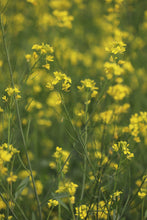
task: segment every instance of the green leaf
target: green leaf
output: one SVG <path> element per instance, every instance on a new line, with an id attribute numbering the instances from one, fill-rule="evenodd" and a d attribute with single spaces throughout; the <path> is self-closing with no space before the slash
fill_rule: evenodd
<path id="1" fill-rule="evenodd" d="M 15 201 L 18 197 L 18 195 L 19 197 L 25 187 L 28 185 L 29 181 L 29 176 L 24 179 L 22 181 L 18 187 L 17 188 L 15 194 Z"/>
<path id="2" fill-rule="evenodd" d="M 53 198 L 57 200 L 62 207 L 64 207 L 69 213 L 69 209 L 68 206 L 60 199 L 64 198 L 67 198 L 67 194 L 61 194 L 57 195 L 53 193 L 52 194 Z"/>
<path id="3" fill-rule="evenodd" d="M 36 220 L 36 218 L 34 212 L 32 214 L 32 220 Z"/>
<path id="4" fill-rule="evenodd" d="M 147 211 L 146 209 L 144 218 L 147 219 Z"/>
<path id="5" fill-rule="evenodd" d="M 57 198 L 56 199 L 62 207 L 64 207 L 69 213 L 69 208 L 68 207 L 61 199 Z"/>

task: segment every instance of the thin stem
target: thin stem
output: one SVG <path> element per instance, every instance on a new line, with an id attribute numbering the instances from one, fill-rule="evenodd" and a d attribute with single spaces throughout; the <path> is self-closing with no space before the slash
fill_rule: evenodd
<path id="1" fill-rule="evenodd" d="M 144 220 L 144 212 L 143 214 L 144 210 L 144 199 L 143 199 L 141 211 L 141 216 L 142 214 L 141 219 L 142 220 Z"/>
<path id="2" fill-rule="evenodd" d="M 58 209 L 58 220 L 61 220 L 61 206 L 59 202 Z"/>
<path id="3" fill-rule="evenodd" d="M 10 111 L 11 107 L 11 100 L 10 102 L 10 110 L 8 107 L 8 148 L 9 150 L 10 140 L 10 134 L 11 128 L 10 130 L 11 126 L 11 109 Z M 7 219 L 9 215 L 9 207 L 7 204 Z M 7 189 L 9 192 L 9 186 L 11 188 L 11 184 L 12 184 L 11 182 L 10 186 L 8 182 L 7 185 Z M 7 166 L 8 168 L 8 165 Z"/>
<path id="4" fill-rule="evenodd" d="M 87 160 L 88 161 L 91 168 L 94 174 L 94 168 L 87 153 L 87 151 L 85 151 L 85 144 L 78 132 L 74 126 L 72 122 L 71 118 L 64 102 L 64 100 L 61 94 L 60 94 L 62 99 L 62 103 L 67 117 L 68 118 L 71 125 L 73 129 L 74 130 L 78 140 L 82 147 L 86 156 Z M 85 128 L 87 124 L 87 123 L 86 121 Z"/>
<path id="5" fill-rule="evenodd" d="M 86 124 L 87 120 L 87 116 L 88 108 L 88 104 L 86 104 L 85 113 L 85 121 L 86 125 L 85 126 L 85 134 L 84 141 L 85 149 L 84 147 L 86 154 L 84 154 L 84 167 L 83 178 L 82 189 L 81 194 L 80 201 L 82 201 L 84 194 L 85 185 L 86 181 L 86 176 L 87 162 L 87 156 L 86 158 L 87 152 L 87 122 Z"/>
<path id="6" fill-rule="evenodd" d="M 72 214 L 72 216 L 73 220 L 75 220 L 74 209 L 73 211 L 73 206 L 70 200 L 69 198 L 69 201 L 70 207 Z"/>
<path id="7" fill-rule="evenodd" d="M 49 220 L 49 218 L 52 212 L 54 207 L 53 206 L 49 212 L 47 219 L 48 220 Z"/>
<path id="8" fill-rule="evenodd" d="M 32 168 L 29 158 L 27 151 L 27 148 L 25 139 L 23 130 L 22 125 L 20 114 L 19 108 L 17 100 L 15 96 L 15 95 L 14 93 L 14 97 L 16 108 L 18 120 L 19 125 L 21 134 L 24 147 L 26 155 L 29 168 L 32 180 L 34 191 L 34 192 L 36 199 L 38 207 L 40 220 L 42 220 L 42 216 L 40 203 L 36 188 L 35 182 L 32 172 Z M 13 78 L 13 73 L 11 64 L 8 50 L 5 34 L 1 15 L 0 16 L 0 22 L 2 33 L 3 40 L 4 44 L 4 47 L 6 54 L 9 70 L 11 79 L 12 87 L 15 88 L 15 86 Z"/>

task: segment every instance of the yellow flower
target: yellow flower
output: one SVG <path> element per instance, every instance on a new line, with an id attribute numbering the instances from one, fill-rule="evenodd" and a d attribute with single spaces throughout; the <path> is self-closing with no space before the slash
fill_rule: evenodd
<path id="1" fill-rule="evenodd" d="M 2 99 L 3 101 L 7 102 L 8 100 L 6 96 L 3 96 Z"/>
<path id="2" fill-rule="evenodd" d="M 64 11 L 54 10 L 53 13 L 54 17 L 55 15 L 56 21 L 57 26 L 62 27 L 70 28 L 72 27 L 72 23 L 71 22 L 73 21 L 74 17 L 69 15 L 68 16 L 68 11 Z"/>
<path id="3" fill-rule="evenodd" d="M 63 73 L 63 74 L 60 72 L 56 72 L 58 71 L 54 72 L 54 78 L 50 79 L 47 84 L 46 87 L 52 90 L 53 90 L 55 85 L 57 85 L 60 81 L 62 85 L 62 90 L 66 91 L 67 92 L 68 92 L 71 85 L 71 78 L 69 77 L 67 77 L 67 75 Z"/>
<path id="4" fill-rule="evenodd" d="M 10 172 L 10 174 L 8 178 L 7 179 L 8 183 L 15 182 L 17 180 L 17 176 L 12 174 L 14 173 L 12 172 Z"/>
<path id="5" fill-rule="evenodd" d="M 25 57 L 28 63 L 30 61 L 31 57 L 31 55 L 30 54 L 26 54 Z"/>
<path id="6" fill-rule="evenodd" d="M 113 117 L 113 111 L 111 110 L 110 110 L 100 113 L 100 118 L 107 124 L 108 124 L 112 121 Z"/>
<path id="7" fill-rule="evenodd" d="M 87 215 L 87 211 L 88 209 L 86 205 L 82 205 L 79 207 L 74 208 L 76 209 L 76 214 L 74 214 L 80 216 L 81 219 L 84 219 Z"/>
<path id="8" fill-rule="evenodd" d="M 73 196 L 75 194 L 76 190 L 76 189 L 78 186 L 79 185 L 72 183 L 74 182 L 69 182 L 65 184 L 65 188 L 66 186 L 68 193 L 69 191 L 70 196 Z"/>
<path id="9" fill-rule="evenodd" d="M 20 94 L 20 90 L 19 89 L 15 87 L 14 88 L 8 87 L 10 88 L 6 88 L 5 91 L 7 92 L 8 96 L 11 96 L 15 93 L 17 96 L 19 92 Z"/>
<path id="10" fill-rule="evenodd" d="M 116 144 L 115 144 L 112 146 L 113 150 L 117 152 L 119 149 L 118 145 Z"/>
<path id="11" fill-rule="evenodd" d="M 74 204 L 75 202 L 75 196 L 71 196 L 70 199 L 71 204 Z"/>
<path id="12" fill-rule="evenodd" d="M 147 193 L 143 192 L 138 192 L 138 196 L 142 199 L 146 197 L 147 195 Z"/>
<path id="13" fill-rule="evenodd" d="M 120 53 L 120 54 L 125 52 L 126 48 L 125 49 L 126 45 L 126 44 L 121 41 L 113 40 L 115 41 L 112 41 L 108 42 L 106 47 L 105 48 L 106 51 L 112 53 L 116 55 L 116 54 Z"/>
<path id="14" fill-rule="evenodd" d="M 42 67 L 46 68 L 48 71 L 50 68 L 50 64 L 44 64 L 46 65 L 42 65 Z"/>
<path id="15" fill-rule="evenodd" d="M 110 86 L 107 92 L 110 96 L 111 96 L 116 100 L 118 101 L 123 99 L 128 95 L 130 94 L 130 88 L 128 86 L 120 84 L 117 84 L 113 86 Z"/>
<path id="16" fill-rule="evenodd" d="M 0 159 L 6 162 L 9 162 L 11 160 L 12 156 L 12 154 L 5 150 L 0 150 Z"/>
<path id="17" fill-rule="evenodd" d="M 53 169 L 57 168 L 56 167 L 56 163 L 52 161 L 52 162 L 49 163 L 49 167 Z"/>
<path id="18" fill-rule="evenodd" d="M 4 112 L 4 111 L 0 106 L 0 112 Z"/>
<path id="19" fill-rule="evenodd" d="M 7 208 L 6 207 L 6 205 L 0 196 L 0 210 L 3 209 Z"/>
<path id="20" fill-rule="evenodd" d="M 43 186 L 40 180 L 36 180 L 35 182 L 37 193 L 39 196 L 41 194 L 43 190 Z"/>
<path id="21" fill-rule="evenodd" d="M 54 56 L 49 55 L 47 56 L 46 57 L 46 61 L 51 61 L 49 62 L 54 61 L 54 59 L 53 61 Z"/>
<path id="22" fill-rule="evenodd" d="M 57 206 L 59 203 L 58 201 L 54 199 L 50 199 L 48 202 L 48 206 L 49 208 Z"/>

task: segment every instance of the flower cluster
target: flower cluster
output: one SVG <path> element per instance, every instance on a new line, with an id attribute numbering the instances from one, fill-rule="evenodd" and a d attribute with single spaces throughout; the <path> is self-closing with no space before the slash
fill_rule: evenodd
<path id="1" fill-rule="evenodd" d="M 48 206 L 49 208 L 57 206 L 59 203 L 58 201 L 54 199 L 50 199 L 48 202 Z"/>
<path id="2" fill-rule="evenodd" d="M 147 197 L 147 175 L 145 175 L 142 177 L 142 181 L 140 180 L 139 179 L 136 183 L 138 186 L 139 188 L 141 185 L 140 191 L 139 189 L 138 195 L 141 199 L 145 199 L 143 198 Z"/>
<path id="3" fill-rule="evenodd" d="M 126 49 L 126 44 L 124 42 L 115 40 L 113 41 L 108 42 L 106 47 L 105 48 L 106 51 L 111 53 L 115 55 L 118 54 L 124 53 Z"/>
<path id="4" fill-rule="evenodd" d="M 110 86 L 107 92 L 110 96 L 112 96 L 114 100 L 119 101 L 123 99 L 130 94 L 130 88 L 128 86 L 120 84 L 117 84 L 113 86 Z"/>
<path id="5" fill-rule="evenodd" d="M 61 182 L 60 181 L 59 186 L 57 190 L 56 191 L 57 194 L 63 193 L 67 193 L 66 197 L 64 198 L 69 198 L 71 204 L 74 204 L 75 202 L 75 196 L 76 190 L 78 186 L 78 185 L 70 181 L 65 182 L 64 184 Z"/>
<path id="6" fill-rule="evenodd" d="M 13 171 L 8 169 L 11 164 L 13 158 L 14 161 L 14 155 L 18 153 L 19 153 L 19 151 L 11 145 L 9 145 L 6 143 L 5 143 L 0 146 L 0 183 L 1 185 L 9 183 L 12 187 L 12 182 L 16 182 L 17 178 L 17 175 L 14 174 Z M 7 207 L 5 201 L 4 203 L 5 199 L 8 203 L 10 208 L 11 207 L 14 207 L 14 204 L 11 199 L 7 193 L 2 193 L 1 197 L 0 198 L 0 210 L 4 210 Z M 0 214 L 0 219 L 5 219 L 6 216 L 4 214 Z M 11 219 L 12 217 L 13 216 L 9 216 L 8 219 Z M 4 197 L 4 201 L 3 199 Z"/>
<path id="7" fill-rule="evenodd" d="M 122 141 L 118 142 L 119 143 L 113 145 L 112 147 L 115 152 L 121 151 L 119 152 L 121 152 L 125 155 L 128 160 L 130 160 L 134 157 L 134 153 L 131 153 L 129 148 L 129 144 L 125 141 Z"/>
<path id="8" fill-rule="evenodd" d="M 113 111 L 111 110 L 110 110 L 100 113 L 100 117 L 103 121 L 104 123 L 109 124 L 113 119 Z"/>
<path id="9" fill-rule="evenodd" d="M 67 159 L 69 155 L 69 152 L 64 150 L 60 147 L 57 146 L 56 149 L 56 151 L 53 155 L 54 159 L 55 157 L 56 163 L 54 162 L 50 162 L 49 165 L 51 168 L 56 169 L 57 169 L 58 173 L 59 171 L 60 173 L 61 169 L 64 174 L 68 172 L 68 168 L 69 162 L 68 163 Z"/>
<path id="10" fill-rule="evenodd" d="M 140 136 L 141 135 L 145 138 L 146 138 L 147 124 L 147 112 L 142 112 L 138 113 L 140 114 L 136 113 L 131 116 L 129 126 L 124 128 L 124 132 L 128 132 L 132 135 L 135 142 L 139 142 L 141 141 Z"/>
<path id="11" fill-rule="evenodd" d="M 78 90 L 83 93 L 84 99 L 85 97 L 85 102 L 89 104 L 91 100 L 91 98 L 95 98 L 97 96 L 98 92 L 97 89 L 98 91 L 98 87 L 94 86 L 97 84 L 93 81 L 95 80 L 88 79 L 84 79 L 86 80 L 81 80 L 81 84 L 82 84 L 81 86 L 77 86 Z"/>
<path id="12" fill-rule="evenodd" d="M 80 205 L 80 206 L 75 208 L 76 210 L 76 214 L 78 217 L 79 215 L 81 219 L 85 219 L 85 218 L 87 215 L 88 207 L 85 205 Z"/>
<path id="13" fill-rule="evenodd" d="M 56 19 L 57 26 L 62 27 L 70 28 L 72 27 L 72 23 L 71 22 L 73 21 L 74 17 L 68 14 L 68 11 L 63 11 L 55 10 L 54 9 L 53 14 Z"/>
<path id="14" fill-rule="evenodd" d="M 0 167 L 1 173 L 0 175 L 4 176 L 2 175 L 7 176 L 8 174 L 8 172 L 7 163 L 11 161 L 11 160 L 14 155 L 14 154 L 19 153 L 19 151 L 11 145 L 9 145 L 6 143 L 5 143 L 1 145 L 0 148 Z M 10 175 L 7 180 L 8 180 L 9 183 L 11 180 L 14 181 L 17 179 L 15 177 L 13 180 L 13 174 L 11 171 Z"/>
<path id="15" fill-rule="evenodd" d="M 56 85 L 60 83 L 61 83 L 61 89 L 66 92 L 68 92 L 71 85 L 71 78 L 66 75 L 66 74 L 59 72 L 55 71 L 57 72 L 52 73 L 54 74 L 54 77 L 49 80 L 46 86 L 48 88 L 51 90 L 53 90 Z"/>
<path id="16" fill-rule="evenodd" d="M 17 87 L 11 88 L 13 87 L 9 87 L 5 89 L 5 90 L 7 94 L 7 96 L 3 96 L 2 99 L 3 101 L 7 102 L 8 101 L 8 97 L 12 97 L 14 94 L 16 99 L 20 99 L 21 97 L 19 93 L 20 93 L 20 91 Z"/>
<path id="17" fill-rule="evenodd" d="M 53 47 L 52 47 L 48 44 L 46 44 L 42 43 L 41 45 L 37 44 L 35 44 L 32 46 L 32 50 L 34 50 L 33 54 L 32 55 L 30 54 L 26 54 L 25 57 L 27 61 L 27 62 L 31 62 L 32 66 L 34 66 L 41 57 L 45 57 L 45 64 L 42 65 L 42 67 L 48 70 L 50 70 L 50 62 L 53 62 L 54 60 L 54 56 L 49 54 L 53 54 L 54 50 Z"/>

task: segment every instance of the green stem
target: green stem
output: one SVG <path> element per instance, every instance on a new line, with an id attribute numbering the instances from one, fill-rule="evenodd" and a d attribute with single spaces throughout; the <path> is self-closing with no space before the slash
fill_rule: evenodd
<path id="1" fill-rule="evenodd" d="M 8 109 L 8 149 L 9 151 L 10 140 L 10 136 L 11 132 L 10 134 L 11 128 L 11 100 L 10 101 L 10 105 Z M 9 185 L 9 183 L 7 183 L 7 189 L 9 192 L 9 188 L 11 190 L 12 185 Z M 9 206 L 7 206 L 7 219 L 9 215 Z M 11 97 L 9 98 L 11 99 Z"/>
<path id="2" fill-rule="evenodd" d="M 48 220 L 49 220 L 49 218 L 53 210 L 53 206 L 49 212 L 47 219 Z"/>
<path id="3" fill-rule="evenodd" d="M 61 206 L 59 202 L 58 209 L 58 220 L 61 220 Z"/>
<path id="4" fill-rule="evenodd" d="M 94 168 L 92 164 L 92 162 L 91 162 L 86 150 L 85 151 L 86 147 L 85 149 L 85 144 L 80 135 L 76 129 L 73 124 L 67 108 L 64 102 L 64 100 L 62 94 L 60 94 L 62 99 L 62 103 L 67 117 L 68 118 L 71 125 L 76 135 L 78 140 L 82 147 L 86 156 L 88 162 L 94 174 Z M 86 127 L 88 123 L 88 119 L 86 123 L 85 122 L 85 127 Z"/>
<path id="5" fill-rule="evenodd" d="M 141 220 L 144 220 L 144 199 L 143 199 L 141 211 Z"/>
<path id="6" fill-rule="evenodd" d="M 8 148 L 10 144 L 10 134 L 11 120 L 11 112 L 9 112 L 8 117 Z"/>
<path id="7" fill-rule="evenodd" d="M 71 202 L 69 197 L 70 210 L 71 208 L 72 216 L 73 220 L 75 220 L 75 217 L 73 207 L 72 203 Z"/>
<path id="8" fill-rule="evenodd" d="M 83 179 L 82 188 L 80 200 L 81 202 L 83 200 L 85 185 L 86 181 L 86 177 L 87 163 L 87 156 L 86 158 L 87 152 L 87 122 L 86 124 L 87 120 L 87 116 L 88 108 L 88 104 L 86 104 L 85 113 L 85 124 L 86 122 L 85 127 L 85 132 L 84 143 L 85 147 L 84 160 L 84 166 Z"/>

